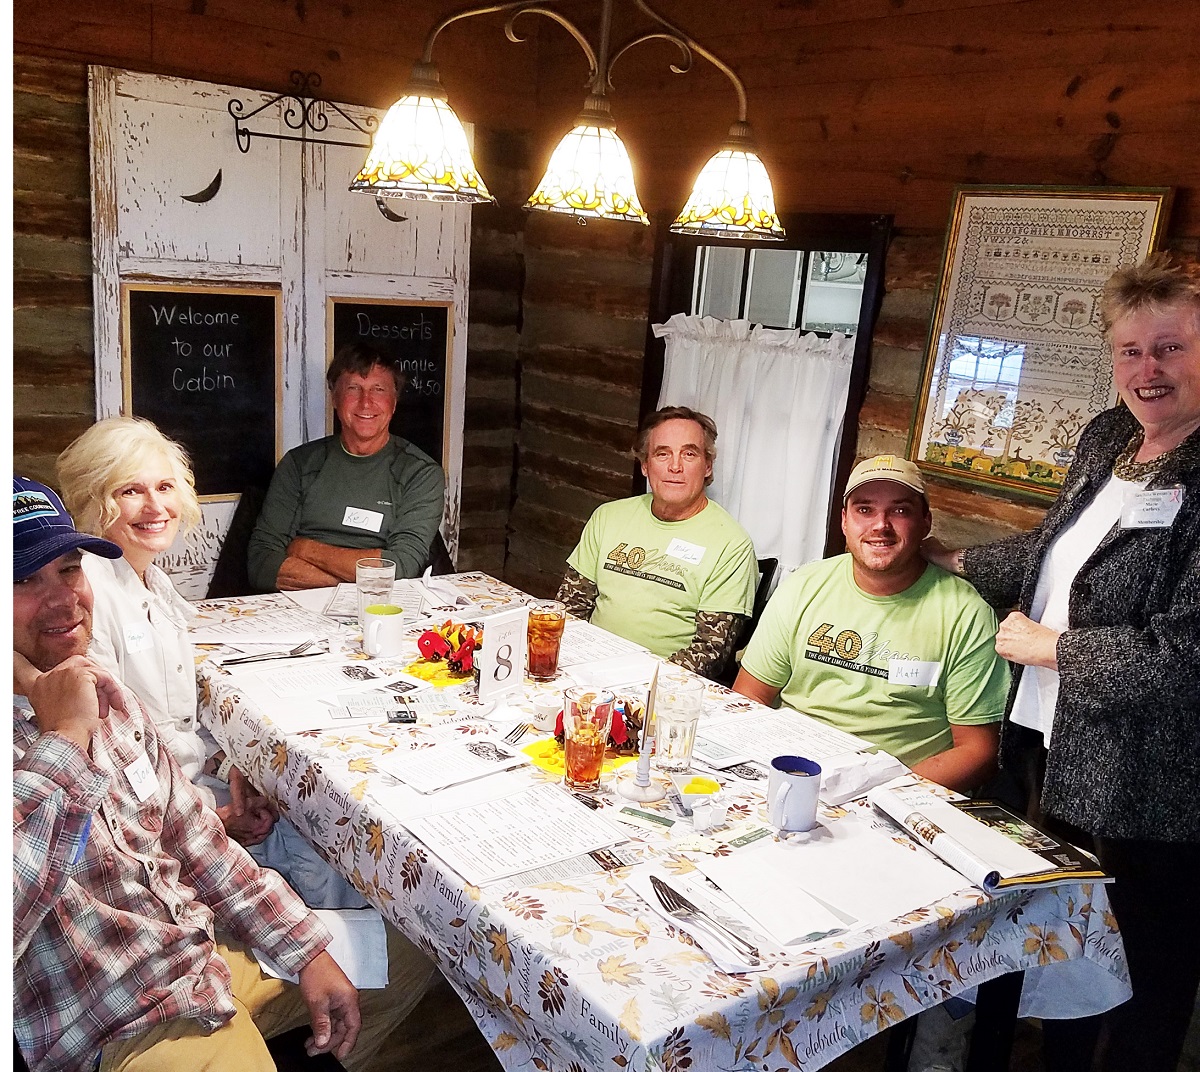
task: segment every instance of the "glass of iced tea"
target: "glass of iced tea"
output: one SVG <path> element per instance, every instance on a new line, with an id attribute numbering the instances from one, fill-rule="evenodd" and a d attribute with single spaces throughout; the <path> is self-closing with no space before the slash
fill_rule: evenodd
<path id="1" fill-rule="evenodd" d="M 541 600 L 529 604 L 528 631 L 528 675 L 536 681 L 547 681 L 556 678 L 562 637 L 565 625 L 566 611 L 561 601 Z"/>
<path id="2" fill-rule="evenodd" d="M 607 742 L 611 725 L 614 697 L 612 691 L 582 686 L 566 689 L 563 720 L 564 734 L 565 784 L 572 790 L 594 792 L 599 789 Z"/>

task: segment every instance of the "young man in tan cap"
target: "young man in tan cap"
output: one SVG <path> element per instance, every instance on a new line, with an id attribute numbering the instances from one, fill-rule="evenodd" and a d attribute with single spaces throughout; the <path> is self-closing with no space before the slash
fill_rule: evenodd
<path id="1" fill-rule="evenodd" d="M 847 484 L 841 519 L 848 553 L 799 568 L 782 583 L 766 609 L 744 657 L 734 690 L 765 704 L 783 703 L 866 739 L 896 756 L 922 775 L 958 791 L 978 787 L 994 773 L 1001 718 L 1009 683 L 1008 668 L 995 652 L 996 616 L 968 583 L 924 561 L 919 548 L 933 524 L 921 475 L 913 462 L 883 454 L 856 465 Z"/>

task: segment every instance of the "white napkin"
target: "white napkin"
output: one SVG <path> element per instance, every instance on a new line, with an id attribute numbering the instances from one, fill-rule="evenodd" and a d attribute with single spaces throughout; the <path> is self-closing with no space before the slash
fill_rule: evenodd
<path id="1" fill-rule="evenodd" d="M 780 896 L 756 901 L 755 918 L 771 933 L 786 934 L 794 911 L 790 895 L 802 891 L 854 927 L 880 924 L 933 903 L 967 886 L 967 880 L 914 844 L 884 819 L 876 829 L 873 818 L 850 815 L 833 821 L 821 820 L 813 831 L 789 835 L 786 840 L 761 840 L 727 857 L 703 857 L 694 862 L 749 913 L 754 889 L 772 891 Z M 754 886 L 745 891 L 746 876 L 753 876 Z M 812 929 L 810 924 L 801 923 L 796 932 Z"/>
<path id="2" fill-rule="evenodd" d="M 699 888 L 685 876 L 676 875 L 652 863 L 631 869 L 626 879 L 627 885 L 659 916 L 674 927 L 687 933 L 725 973 L 742 973 L 762 971 L 770 969 L 772 960 L 783 952 L 775 947 L 743 916 L 736 913 L 735 905 L 719 906 L 709 892 Z M 657 876 L 703 911 L 708 913 L 759 949 L 761 963 L 753 966 L 747 963 L 731 943 L 715 942 L 709 933 L 669 914 L 659 900 L 650 881 L 651 874 Z"/>
<path id="3" fill-rule="evenodd" d="M 372 907 L 362 909 L 314 910 L 333 936 L 327 950 L 356 989 L 384 989 L 388 984 L 388 966 L 387 939 L 382 915 Z M 288 973 L 267 954 L 254 948 L 252 951 L 262 970 L 268 976 L 297 984 L 298 976 Z"/>
<path id="4" fill-rule="evenodd" d="M 822 771 L 820 798 L 827 805 L 834 806 L 863 795 L 871 789 L 908 772 L 908 767 L 886 752 L 880 751 L 876 753 L 852 753 L 821 761 Z"/>
<path id="5" fill-rule="evenodd" d="M 651 680 L 655 669 L 662 661 L 647 653 L 630 653 L 588 663 L 572 665 L 567 672 L 580 686 L 603 688 L 638 683 L 643 685 Z"/>
<path id="6" fill-rule="evenodd" d="M 800 943 L 810 943 L 828 935 L 844 931 L 856 922 L 853 916 L 842 913 L 800 888 L 782 868 L 765 872 L 757 866 L 748 866 L 744 856 L 748 849 L 729 856 L 696 858 L 695 864 L 770 937 L 784 947 Z M 777 851 L 755 853 L 758 859 L 779 863 L 785 847 L 764 838 L 763 844 Z"/>

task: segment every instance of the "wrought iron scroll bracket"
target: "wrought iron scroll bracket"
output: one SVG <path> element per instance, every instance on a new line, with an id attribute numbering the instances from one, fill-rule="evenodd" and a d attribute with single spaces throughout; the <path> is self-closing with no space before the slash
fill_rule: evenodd
<path id="1" fill-rule="evenodd" d="M 293 92 L 277 95 L 251 111 L 246 111 L 246 106 L 239 98 L 231 99 L 226 107 L 234 120 L 235 136 L 240 151 L 248 154 L 253 137 L 313 144 L 334 145 L 356 148 L 369 148 L 379 122 L 375 116 L 369 114 L 361 122 L 348 114 L 334 102 L 318 98 L 313 93 L 321 84 L 320 73 L 295 70 L 289 75 Z M 284 126 L 295 133 L 251 129 L 247 124 L 256 116 L 282 102 L 287 102 L 281 114 Z M 329 108 L 334 111 L 366 139 L 353 141 L 318 137 L 329 129 Z"/>

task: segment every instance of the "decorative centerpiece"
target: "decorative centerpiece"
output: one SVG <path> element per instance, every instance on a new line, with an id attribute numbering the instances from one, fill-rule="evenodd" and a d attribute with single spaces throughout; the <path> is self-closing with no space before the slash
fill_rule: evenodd
<path id="1" fill-rule="evenodd" d="M 444 624 L 426 630 L 418 637 L 417 645 L 422 657 L 405 669 L 407 673 L 438 686 L 457 684 L 472 676 L 474 669 L 474 654 L 482 640 L 482 630 L 468 625 L 447 620 Z"/>

